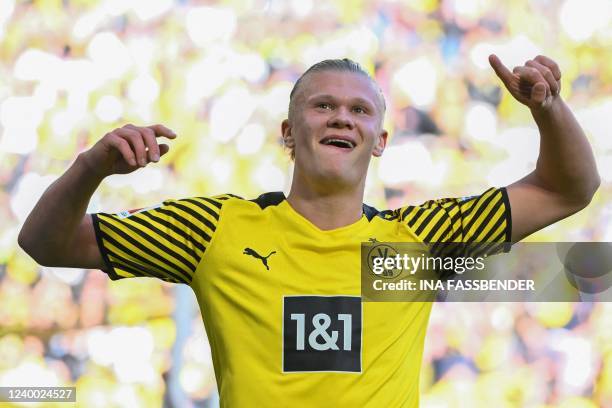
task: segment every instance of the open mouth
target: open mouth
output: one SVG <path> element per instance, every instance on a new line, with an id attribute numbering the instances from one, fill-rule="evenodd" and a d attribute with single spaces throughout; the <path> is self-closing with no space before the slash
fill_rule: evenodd
<path id="1" fill-rule="evenodd" d="M 355 143 L 350 140 L 346 139 L 336 138 L 332 137 L 328 137 L 323 139 L 320 143 L 324 145 L 331 146 L 333 146 L 344 149 L 352 149 L 355 147 Z"/>

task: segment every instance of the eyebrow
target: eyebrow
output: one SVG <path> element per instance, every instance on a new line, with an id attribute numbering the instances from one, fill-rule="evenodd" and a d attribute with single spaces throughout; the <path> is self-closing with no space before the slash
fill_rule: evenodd
<path id="1" fill-rule="evenodd" d="M 309 102 L 313 100 L 322 99 L 334 100 L 339 99 L 333 95 L 329 94 L 315 94 L 306 99 Z M 377 107 L 377 104 L 370 101 L 366 99 L 359 97 L 355 97 L 357 98 L 351 98 L 351 102 L 356 102 L 354 103 L 365 105 Z"/>

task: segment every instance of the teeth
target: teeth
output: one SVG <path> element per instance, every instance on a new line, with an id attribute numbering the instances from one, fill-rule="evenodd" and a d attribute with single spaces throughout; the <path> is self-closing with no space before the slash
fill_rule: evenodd
<path id="1" fill-rule="evenodd" d="M 353 146 L 355 145 L 351 142 L 346 140 L 340 139 L 328 139 L 324 141 L 325 146 L 326 145 L 329 145 L 335 143 L 341 144 L 351 148 L 355 147 Z"/>

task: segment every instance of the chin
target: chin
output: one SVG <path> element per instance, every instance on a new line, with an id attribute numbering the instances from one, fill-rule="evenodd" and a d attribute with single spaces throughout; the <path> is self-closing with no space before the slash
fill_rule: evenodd
<path id="1" fill-rule="evenodd" d="M 359 182 L 358 178 L 353 174 L 355 169 L 350 169 L 332 167 L 319 172 L 320 179 L 327 184 L 331 184 L 339 186 L 354 186 Z"/>
<path id="2" fill-rule="evenodd" d="M 327 185 L 334 185 L 340 187 L 349 186 L 353 186 L 360 182 L 360 178 L 354 162 L 349 163 L 349 161 L 334 159 L 327 159 L 325 160 L 312 160 L 310 163 L 302 165 L 296 161 L 296 167 L 300 168 L 299 173 L 309 179 L 318 184 Z"/>

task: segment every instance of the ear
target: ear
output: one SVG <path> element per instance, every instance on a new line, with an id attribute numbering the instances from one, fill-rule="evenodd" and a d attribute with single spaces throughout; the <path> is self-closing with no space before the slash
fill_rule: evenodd
<path id="1" fill-rule="evenodd" d="M 287 148 L 292 149 L 295 147 L 295 142 L 291 133 L 291 127 L 288 119 L 282 120 L 281 129 L 283 141 L 284 144 Z"/>
<path id="2" fill-rule="evenodd" d="M 387 131 L 383 129 L 380 134 L 378 140 L 378 142 L 374 148 L 372 155 L 376 157 L 381 157 L 386 146 L 387 141 L 388 133 Z"/>

